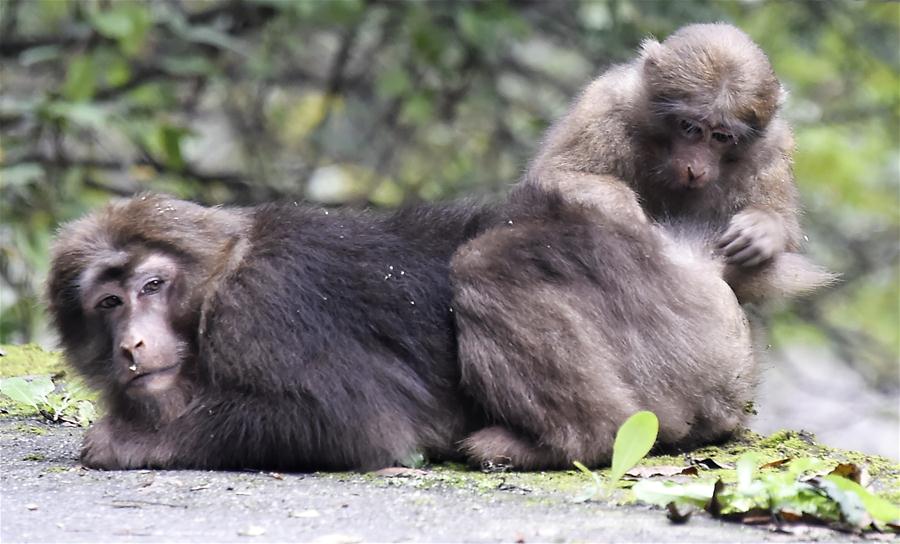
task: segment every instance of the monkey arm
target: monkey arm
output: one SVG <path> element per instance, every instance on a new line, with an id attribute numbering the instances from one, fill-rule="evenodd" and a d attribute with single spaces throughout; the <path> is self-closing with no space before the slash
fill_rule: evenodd
<path id="1" fill-rule="evenodd" d="M 781 119 L 775 118 L 763 138 L 753 147 L 763 153 L 747 164 L 758 165 L 757 171 L 745 173 L 747 199 L 742 209 L 733 216 L 727 229 L 719 241 L 719 245 L 730 264 L 746 267 L 753 267 L 769 261 L 776 255 L 786 251 L 790 252 L 797 251 L 801 245 L 802 234 L 799 223 L 799 208 L 797 190 L 793 176 L 791 161 L 794 146 L 790 129 Z"/>
<path id="2" fill-rule="evenodd" d="M 182 414 L 167 423 L 154 426 L 143 425 L 109 415 L 93 425 L 86 434 L 80 460 L 86 467 L 110 470 L 123 470 L 140 468 L 230 470 L 259 467 L 285 470 L 375 468 L 390 466 L 396 453 L 382 450 L 379 444 L 367 443 L 365 451 L 358 451 L 358 444 L 346 444 L 349 435 L 342 435 L 344 443 L 329 440 L 330 435 L 325 429 L 305 423 L 321 416 L 324 411 L 311 399 L 268 398 L 236 392 L 219 392 L 194 399 Z M 377 461 L 362 466 L 356 455 Z M 331 432 L 341 431 L 337 425 Z M 292 426 L 285 421 L 296 421 Z"/>
<path id="3" fill-rule="evenodd" d="M 526 184 L 539 187 L 546 191 L 557 191 L 566 202 L 599 212 L 606 218 L 626 223 L 636 222 L 645 224 L 649 222 L 638 200 L 636 193 L 622 180 L 615 176 L 594 174 L 559 168 L 554 168 L 531 174 L 526 179 Z"/>

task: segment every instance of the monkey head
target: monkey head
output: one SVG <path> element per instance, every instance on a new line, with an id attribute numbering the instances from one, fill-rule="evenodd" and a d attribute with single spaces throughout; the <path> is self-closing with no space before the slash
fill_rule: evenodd
<path id="1" fill-rule="evenodd" d="M 171 388 L 184 358 L 189 351 L 190 329 L 177 331 L 175 325 L 185 321 L 174 315 L 181 306 L 178 301 L 183 294 L 183 265 L 171 256 L 156 252 L 147 253 L 137 248 L 130 250 L 111 252 L 107 258 L 95 260 L 79 277 L 81 310 L 85 320 L 104 332 L 101 336 L 108 339 L 109 366 L 105 370 L 114 387 L 132 397 L 151 396 Z"/>
<path id="2" fill-rule="evenodd" d="M 69 363 L 113 403 L 146 402 L 162 396 L 177 383 L 193 353 L 207 285 L 221 267 L 236 239 L 241 239 L 245 221 L 239 212 L 204 207 L 155 195 L 145 195 L 116 203 L 61 228 L 53 247 L 47 293 L 50 313 Z"/>
<path id="3" fill-rule="evenodd" d="M 782 94 L 782 89 L 765 54 L 745 33 L 729 24 L 692 24 L 681 29 L 662 42 L 647 40 L 642 45 L 643 76 L 649 126 L 662 164 L 653 165 L 666 186 L 675 189 L 699 189 L 718 180 L 729 163 L 733 163 L 751 141 L 764 131 L 778 110 Z"/>

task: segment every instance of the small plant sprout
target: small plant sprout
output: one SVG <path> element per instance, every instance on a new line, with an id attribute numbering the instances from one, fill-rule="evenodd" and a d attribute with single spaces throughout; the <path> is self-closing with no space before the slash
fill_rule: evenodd
<path id="1" fill-rule="evenodd" d="M 596 489 L 594 494 L 598 494 L 605 487 L 607 495 L 611 494 L 615 486 L 622 477 L 649 453 L 656 441 L 659 427 L 658 419 L 653 412 L 645 411 L 640 411 L 629 417 L 619 428 L 614 442 L 612 460 L 609 478 L 604 486 L 601 478 L 579 461 L 574 461 L 574 466 L 593 479 Z"/>

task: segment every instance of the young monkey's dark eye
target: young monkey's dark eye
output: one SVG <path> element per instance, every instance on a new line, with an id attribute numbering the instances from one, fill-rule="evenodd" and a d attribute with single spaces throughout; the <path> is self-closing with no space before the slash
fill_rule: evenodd
<path id="1" fill-rule="evenodd" d="M 727 143 L 731 142 L 733 138 L 730 134 L 719 132 L 714 132 L 711 136 L 718 142 L 723 143 Z"/>
<path id="2" fill-rule="evenodd" d="M 154 278 L 147 282 L 141 289 L 140 294 L 152 294 L 158 292 L 164 282 L 164 281 L 158 278 Z"/>
<path id="3" fill-rule="evenodd" d="M 679 126 L 684 134 L 692 136 L 698 134 L 701 130 L 699 126 L 695 123 L 689 120 L 685 119 L 681 119 L 679 122 Z"/>
<path id="4" fill-rule="evenodd" d="M 96 308 L 106 309 L 110 309 L 123 304 L 120 298 L 114 295 L 110 295 L 105 297 L 96 304 Z"/>

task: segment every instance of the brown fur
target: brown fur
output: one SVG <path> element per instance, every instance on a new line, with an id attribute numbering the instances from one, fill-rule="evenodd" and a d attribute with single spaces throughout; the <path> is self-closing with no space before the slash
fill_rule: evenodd
<path id="1" fill-rule="evenodd" d="M 599 217 L 592 208 L 566 201 L 565 195 L 525 186 L 518 189 L 511 199 L 520 208 L 511 210 L 507 222 L 463 246 L 454 257 L 451 270 L 463 384 L 486 409 L 490 425 L 466 438 L 463 445 L 472 460 L 487 466 L 510 465 L 518 469 L 567 468 L 576 459 L 590 466 L 609 463 L 616 429 L 632 412 L 651 409 L 660 419 L 659 445 L 666 448 L 686 448 L 726 438 L 743 421 L 745 404 L 751 400 L 756 374 L 748 323 L 732 291 L 722 279 L 723 264 L 702 247 L 703 233 L 673 237 L 671 231 Z"/>
<path id="2" fill-rule="evenodd" d="M 781 282 L 782 264 L 779 255 L 798 252 L 802 240 L 796 190 L 790 165 L 794 145 L 791 131 L 778 112 L 782 90 L 764 53 L 745 33 L 725 23 L 685 26 L 662 43 L 646 39 L 637 60 L 612 68 L 593 81 L 549 132 L 523 183 L 561 192 L 565 199 L 594 207 L 601 213 L 623 221 L 691 222 L 711 229 L 713 246 L 721 246 L 731 264 L 741 269 L 728 274 L 729 281 L 742 300 L 758 302 L 768 298 L 806 293 L 832 281 L 833 277 L 798 254 L 789 259 L 789 273 L 807 283 Z M 686 118 L 711 131 L 721 131 L 733 138 L 733 145 L 689 144 L 684 158 L 676 157 L 679 147 L 677 122 Z M 686 162 L 709 175 L 691 188 L 676 182 Z"/>
<path id="3" fill-rule="evenodd" d="M 461 389 L 448 272 L 452 252 L 493 220 L 493 209 L 474 205 L 418 206 L 389 214 L 317 209 L 284 202 L 243 209 L 208 208 L 160 196 L 146 195 L 116 202 L 62 229 L 54 245 L 47 293 L 52 316 L 69 363 L 102 394 L 107 414 L 86 433 L 81 460 L 88 467 L 108 469 L 159 468 L 317 470 L 378 468 L 399 463 L 419 452 L 434 459 L 459 458 L 458 442 L 483 425 L 478 411 Z"/>

